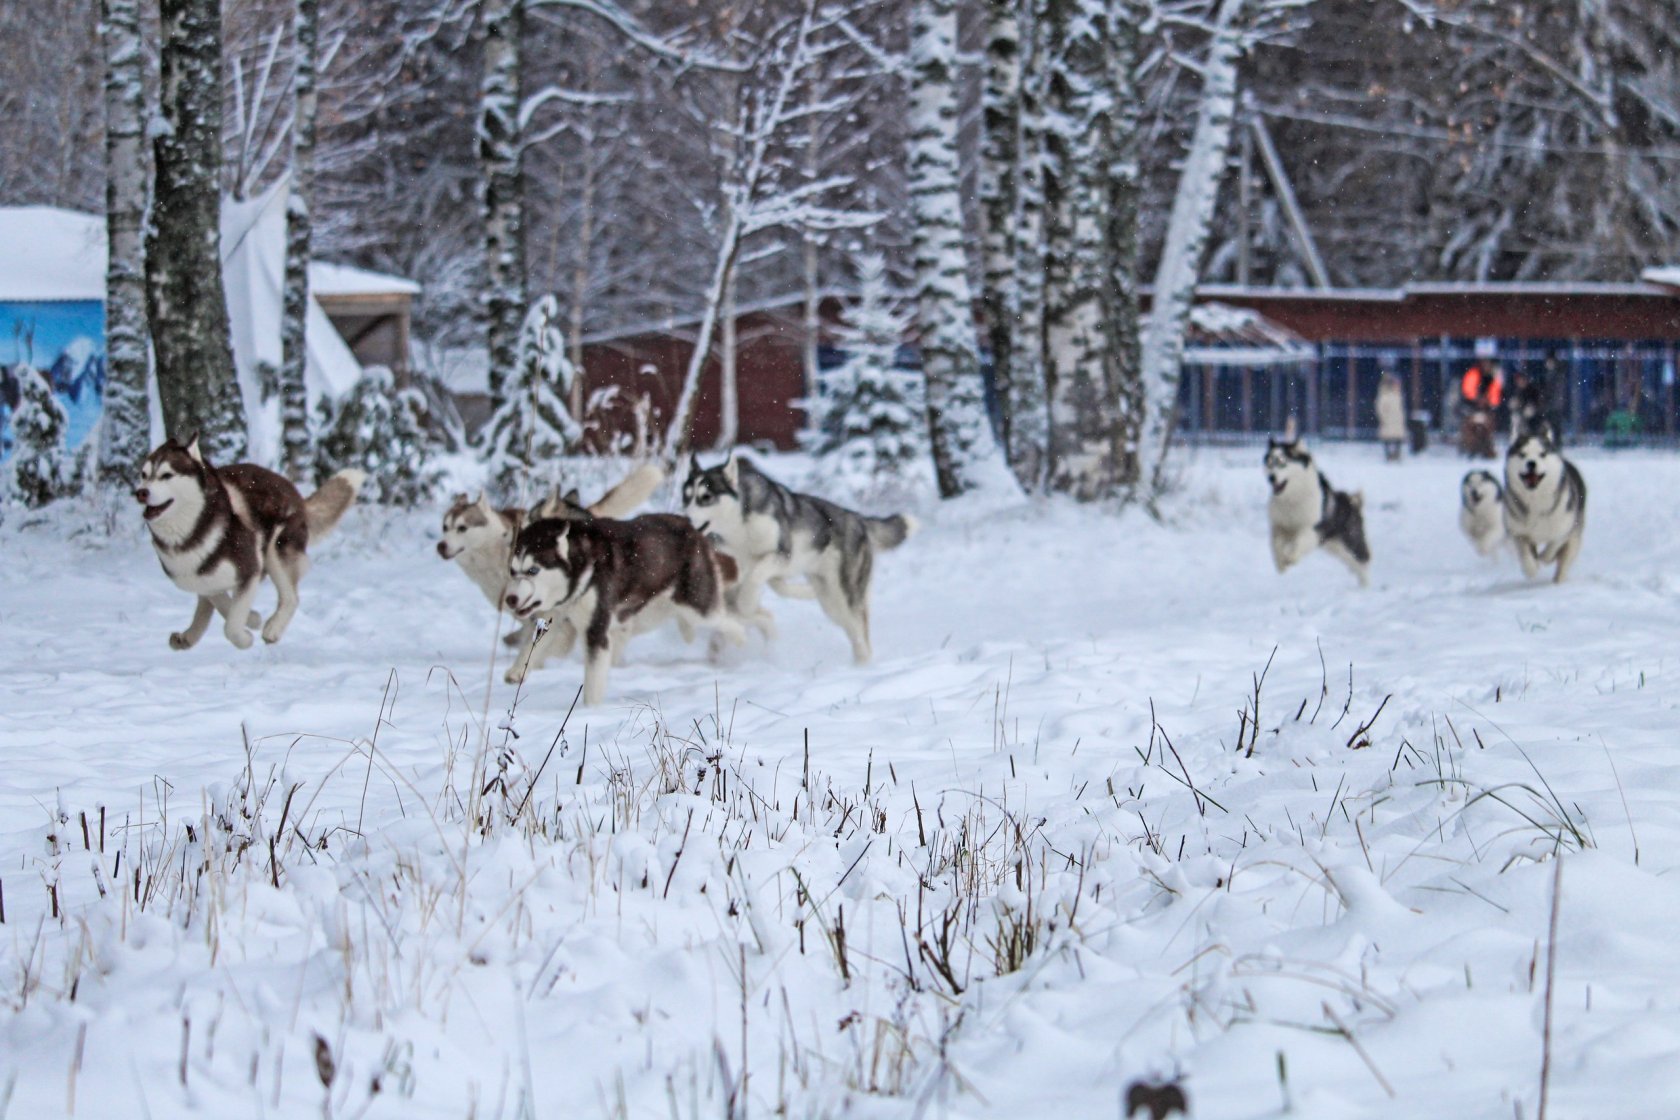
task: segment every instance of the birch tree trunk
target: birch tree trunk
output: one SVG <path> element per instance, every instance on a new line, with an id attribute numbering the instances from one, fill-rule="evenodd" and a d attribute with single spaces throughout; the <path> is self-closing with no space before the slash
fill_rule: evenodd
<path id="1" fill-rule="evenodd" d="M 1110 108 L 1106 117 L 1107 185 L 1107 227 L 1104 239 L 1106 254 L 1102 262 L 1106 345 L 1103 370 L 1113 414 L 1109 451 L 1116 487 L 1134 490 L 1141 478 L 1138 443 L 1144 414 L 1144 391 L 1140 331 L 1140 305 L 1137 276 L 1139 251 L 1141 94 L 1137 82 L 1139 39 L 1147 12 L 1139 0 L 1110 0 L 1107 59 Z"/>
<path id="2" fill-rule="evenodd" d="M 1017 318 L 1016 252 L 1017 180 L 1021 158 L 1021 44 L 1019 11 L 1021 0 L 986 0 L 986 72 L 982 97 L 983 140 L 979 173 L 979 192 L 984 216 L 982 309 L 993 368 L 993 382 L 1001 404 L 999 436 L 1012 464 L 1016 458 L 1016 440 L 1013 433 L 1011 362 Z"/>
<path id="3" fill-rule="evenodd" d="M 306 326 L 310 294 L 308 268 L 311 253 L 312 219 L 310 204 L 313 193 L 315 140 L 318 99 L 317 76 L 318 0 L 296 0 L 294 27 L 294 114 L 292 126 L 292 163 L 288 197 L 284 290 L 281 325 L 282 359 L 279 380 L 283 470 L 296 484 L 307 482 L 314 466 L 308 422 Z"/>
<path id="4" fill-rule="evenodd" d="M 1234 117 L 1245 0 L 1222 0 L 1203 72 L 1203 89 L 1189 151 L 1182 169 L 1153 286 L 1152 308 L 1142 340 L 1142 369 L 1145 409 L 1139 447 L 1140 464 L 1152 492 L 1159 492 L 1177 406 L 1185 334 L 1219 186 L 1229 152 Z"/>
<path id="5" fill-rule="evenodd" d="M 147 181 L 144 145 L 144 55 L 137 0 L 104 0 L 101 27 L 105 64 L 104 94 L 106 117 L 106 220 L 108 259 L 106 289 L 107 376 L 100 427 L 99 472 L 104 481 L 120 485 L 128 483 L 140 461 L 149 452 L 148 351 L 143 225 L 146 206 Z"/>
<path id="6" fill-rule="evenodd" d="M 1106 0 L 1050 0 L 1045 9 L 1047 41 L 1055 60 L 1048 84 L 1050 129 L 1047 148 L 1044 364 L 1050 416 L 1050 483 L 1087 501 L 1108 496 L 1116 480 L 1113 460 L 1115 412 L 1104 381 L 1108 344 L 1104 302 L 1108 195 L 1105 121 L 1111 106 L 1107 88 L 1106 42 L 1107 26 Z"/>
<path id="7" fill-rule="evenodd" d="M 720 385 L 718 449 L 725 450 L 733 447 L 737 441 L 739 432 L 739 413 L 736 287 L 736 275 L 732 268 L 725 284 L 721 314 L 719 349 L 719 365 Z"/>
<path id="8" fill-rule="evenodd" d="M 928 428 L 940 496 L 950 498 L 1007 476 L 986 415 L 964 242 L 958 157 L 958 104 L 955 76 L 957 22 L 955 0 L 918 0 L 912 15 L 909 180 L 914 226 L 914 255 L 918 292 L 919 341 L 926 388 Z"/>
<path id="9" fill-rule="evenodd" d="M 198 432 L 203 449 L 213 462 L 230 463 L 243 458 L 246 448 L 245 418 L 232 352 L 219 246 L 220 186 L 222 143 L 221 26 L 219 0 L 159 0 L 163 35 L 161 58 L 161 126 L 154 133 L 155 191 L 146 254 L 147 299 L 161 404 L 167 432 L 183 440 Z"/>
<path id="10" fill-rule="evenodd" d="M 1046 137 L 1045 91 L 1051 60 L 1044 40 L 1043 21 L 1035 6 L 1030 6 L 1021 29 L 1022 57 L 1020 92 L 1020 145 L 1013 217 L 1014 328 L 1010 338 L 1008 398 L 1006 404 L 1010 426 L 1009 461 L 1016 475 L 1027 486 L 1035 488 L 1043 483 L 1048 463 L 1049 424 L 1044 373 L 1044 312 L 1046 249 L 1044 236 Z"/>
<path id="11" fill-rule="evenodd" d="M 583 329 L 591 275 L 597 193 L 597 173 L 595 161 L 586 152 L 582 162 L 582 178 L 579 201 L 579 226 L 574 250 L 568 338 L 570 362 L 576 373 L 569 386 L 568 404 L 573 417 L 581 420 L 584 414 Z"/>
<path id="12" fill-rule="evenodd" d="M 478 136 L 486 262 L 486 289 L 483 301 L 489 361 L 489 390 L 493 409 L 504 404 L 507 380 L 517 365 L 519 337 L 527 303 L 520 115 L 522 104 L 521 40 L 523 27 L 523 0 L 484 0 L 482 7 L 485 39 Z"/>

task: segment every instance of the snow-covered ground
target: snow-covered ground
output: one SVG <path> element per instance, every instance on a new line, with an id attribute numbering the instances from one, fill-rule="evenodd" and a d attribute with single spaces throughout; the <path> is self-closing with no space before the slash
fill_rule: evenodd
<path id="1" fill-rule="evenodd" d="M 1590 494 L 1586 548 L 1569 584 L 1525 584 L 1513 559 L 1478 559 L 1455 525 L 1461 461 L 1442 455 L 1389 466 L 1368 446 L 1327 446 L 1320 460 L 1338 487 L 1363 488 L 1375 558 L 1369 590 L 1321 553 L 1281 577 L 1270 568 L 1258 449 L 1197 452 L 1164 524 L 1056 503 L 923 510 L 923 532 L 877 564 L 873 666 L 852 667 L 844 638 L 810 603 L 773 600 L 783 634 L 712 664 L 669 632 L 633 644 L 604 708 L 566 715 L 581 677 L 575 662 L 533 676 L 512 715 L 495 621 L 475 588 L 433 553 L 436 516 L 362 509 L 316 551 L 300 613 L 281 646 L 239 652 L 213 631 L 186 654 L 165 648 L 191 603 L 162 576 L 133 510 L 9 514 L 0 530 L 0 727 L 6 776 L 0 784 L 0 1115 L 23 1116 L 656 1117 L 792 1116 L 1117 1117 L 1131 1082 L 1181 1077 L 1195 1118 L 1535 1117 L 1550 1013 L 1551 1115 L 1672 1118 L 1680 1098 L 1680 717 L 1679 457 L 1580 452 Z"/>

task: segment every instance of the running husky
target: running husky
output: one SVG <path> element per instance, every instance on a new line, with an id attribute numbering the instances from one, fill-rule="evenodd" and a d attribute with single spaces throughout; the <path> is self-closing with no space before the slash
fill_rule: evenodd
<path id="1" fill-rule="evenodd" d="M 604 700 L 607 675 L 617 648 L 629 636 L 674 616 L 690 625 L 707 625 L 738 645 L 745 635 L 725 600 L 739 572 L 731 558 L 717 552 L 697 529 L 677 515 L 652 514 L 625 521 L 600 518 L 549 518 L 536 521 L 521 530 L 512 549 L 505 604 L 520 620 L 555 614 L 558 623 L 581 622 L 586 645 L 583 704 L 593 706 Z M 515 683 L 545 658 L 549 632 L 507 674 Z"/>
<path id="2" fill-rule="evenodd" d="M 1526 577 L 1534 579 L 1544 564 L 1556 562 L 1554 582 L 1562 582 L 1580 551 L 1585 522 L 1586 486 L 1579 470 L 1560 453 L 1549 425 L 1543 422 L 1529 427 L 1512 442 L 1505 458 L 1504 525 L 1516 549 Z"/>
<path id="3" fill-rule="evenodd" d="M 501 607 L 508 576 L 508 567 L 512 544 L 520 528 L 530 519 L 565 515 L 568 499 L 576 510 L 578 493 L 574 490 L 564 498 L 552 498 L 530 511 L 520 507 L 494 508 L 481 491 L 474 500 L 463 494 L 457 494 L 442 520 L 442 537 L 437 546 L 438 556 L 445 560 L 455 560 L 493 606 Z M 664 480 L 664 472 L 652 463 L 639 466 L 586 511 L 600 517 L 623 517 L 644 503 Z M 528 649 L 535 623 L 528 621 L 504 637 L 505 644 Z"/>
<path id="4" fill-rule="evenodd" d="M 1283 572 L 1319 546 L 1342 561 L 1356 575 L 1361 586 L 1368 585 L 1369 552 L 1362 519 L 1363 493 L 1336 491 L 1320 471 L 1298 438 L 1281 443 L 1269 438 L 1264 464 L 1271 491 L 1268 507 L 1272 553 L 1278 572 Z"/>
<path id="5" fill-rule="evenodd" d="M 186 445 L 169 438 L 142 461 L 136 494 L 164 571 L 176 585 L 198 597 L 194 617 L 186 630 L 169 635 L 169 648 L 185 651 L 197 643 L 207 629 L 213 610 L 222 613 L 226 639 L 242 650 L 253 645 L 251 630 L 260 624 L 264 642 L 278 643 L 298 607 L 298 584 L 308 569 L 307 545 L 331 531 L 354 501 L 365 474 L 354 469 L 337 472 L 306 500 L 287 478 L 249 462 L 216 469 L 203 457 L 196 434 Z M 265 623 L 250 608 L 265 575 L 274 582 L 279 604 Z"/>
<path id="6" fill-rule="evenodd" d="M 684 514 L 740 565 L 742 574 L 732 601 L 738 614 L 761 630 L 767 639 L 774 635 L 773 621 L 759 603 L 766 583 L 786 597 L 815 597 L 826 614 L 848 634 L 856 663 L 867 663 L 873 655 L 869 635 L 869 592 L 875 550 L 895 548 L 916 531 L 917 521 L 904 513 L 883 518 L 864 516 L 819 498 L 791 491 L 760 471 L 753 463 L 732 454 L 720 465 L 705 469 L 691 454 L 689 474 L 682 487 Z M 812 593 L 807 596 L 787 579 L 804 576 Z"/>
<path id="7" fill-rule="evenodd" d="M 1503 491 L 1496 477 L 1488 470 L 1478 469 L 1467 472 L 1461 483 L 1461 508 L 1459 516 L 1460 527 L 1479 555 L 1486 557 L 1493 556 L 1507 540 L 1504 516 Z"/>

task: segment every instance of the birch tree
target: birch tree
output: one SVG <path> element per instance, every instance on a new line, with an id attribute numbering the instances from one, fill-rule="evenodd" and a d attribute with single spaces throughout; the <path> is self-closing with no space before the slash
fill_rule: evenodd
<path id="1" fill-rule="evenodd" d="M 143 226 L 147 200 L 147 168 L 144 143 L 145 98 L 143 45 L 138 0 L 104 0 L 101 28 L 104 56 L 107 269 L 105 309 L 106 321 L 107 375 L 99 433 L 99 474 L 108 484 L 125 485 L 150 448 L 149 373 Z"/>
<path id="2" fill-rule="evenodd" d="M 315 146 L 318 99 L 317 82 L 318 0 L 296 0 L 294 27 L 295 67 L 293 77 L 292 157 L 287 212 L 284 294 L 281 323 L 282 361 L 279 374 L 281 434 L 285 472 L 297 483 L 308 480 L 313 459 L 308 421 L 306 324 L 310 295 L 308 268 L 311 255 L 312 225 L 311 203 L 314 187 Z"/>
<path id="3" fill-rule="evenodd" d="M 219 248 L 222 101 L 221 96 L 221 28 L 219 0 L 160 0 L 163 35 L 161 58 L 161 125 L 153 136 L 155 182 L 151 224 L 145 249 L 148 315 L 151 326 L 160 399 L 167 433 L 185 439 L 195 431 L 212 462 L 228 463 L 243 458 L 246 446 L 245 413 L 234 368 Z"/>
<path id="4" fill-rule="evenodd" d="M 481 6 L 484 33 L 483 66 L 478 133 L 486 278 L 483 305 L 489 364 L 489 394 L 494 407 L 505 402 L 505 382 L 517 364 L 521 320 L 527 306 L 522 169 L 523 147 L 521 128 L 523 79 L 520 53 L 524 19 L 524 0 L 485 0 Z"/>
<path id="5" fill-rule="evenodd" d="M 982 97 L 983 138 L 978 181 L 984 221 L 982 309 L 993 368 L 993 382 L 1001 403 L 999 437 L 1012 464 L 1018 459 L 1014 432 L 1012 364 L 1020 301 L 1016 275 L 1016 259 L 1019 180 L 1023 158 L 1022 129 L 1022 0 L 986 0 L 986 67 Z"/>
<path id="6" fill-rule="evenodd" d="M 939 493 L 946 499 L 978 488 L 1012 484 L 993 435 L 986 411 L 964 238 L 958 147 L 956 68 L 957 25 L 955 0 L 918 0 L 913 10 L 910 48 L 909 167 L 920 350 L 925 381 L 929 436 Z"/>
<path id="7" fill-rule="evenodd" d="M 1151 491 L 1158 491 L 1175 421 L 1186 326 L 1211 225 L 1218 189 L 1228 157 L 1236 105 L 1238 64 L 1244 45 L 1243 12 L 1248 0 L 1220 0 L 1202 70 L 1202 86 L 1194 130 L 1178 183 L 1154 279 L 1152 308 L 1140 342 L 1145 411 L 1139 441 L 1140 465 Z"/>

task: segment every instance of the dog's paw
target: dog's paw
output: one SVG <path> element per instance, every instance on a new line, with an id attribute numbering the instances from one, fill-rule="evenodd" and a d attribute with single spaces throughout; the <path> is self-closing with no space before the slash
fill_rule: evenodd
<path id="1" fill-rule="evenodd" d="M 241 627 L 236 629 L 231 628 L 225 631 L 227 639 L 240 650 L 250 649 L 254 640 L 249 630 Z"/>
<path id="2" fill-rule="evenodd" d="M 504 675 L 504 682 L 513 685 L 518 685 L 523 683 L 527 675 L 527 671 L 518 665 L 509 668 Z"/>
<path id="3" fill-rule="evenodd" d="M 263 625 L 261 631 L 264 642 L 268 644 L 277 643 L 282 637 L 286 627 L 275 619 L 271 619 Z"/>
<path id="4" fill-rule="evenodd" d="M 168 639 L 168 645 L 171 650 L 182 651 L 192 648 L 196 641 L 183 632 L 172 632 Z"/>

